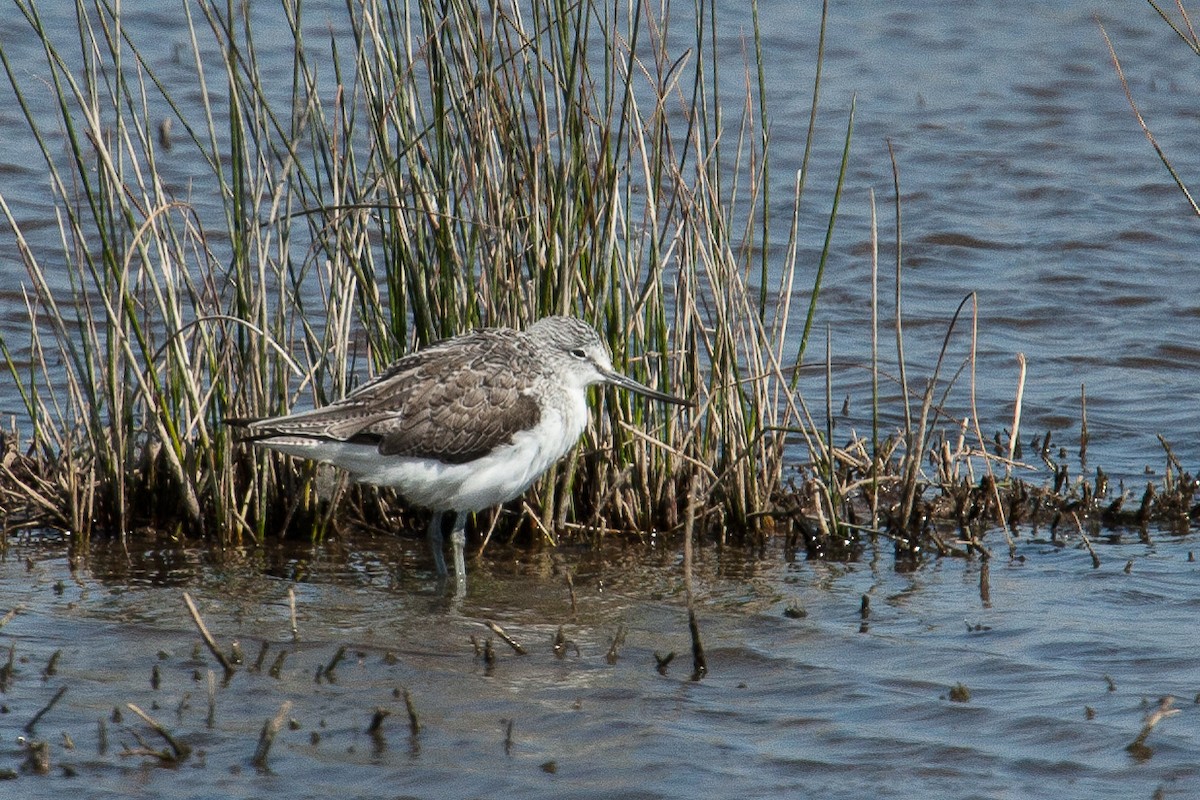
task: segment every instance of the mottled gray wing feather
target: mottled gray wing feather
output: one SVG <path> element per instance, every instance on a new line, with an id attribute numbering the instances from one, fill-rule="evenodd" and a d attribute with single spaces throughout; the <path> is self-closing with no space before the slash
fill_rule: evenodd
<path id="1" fill-rule="evenodd" d="M 382 374 L 330 406 L 284 417 L 261 420 L 249 426 L 253 439 L 267 439 L 278 434 L 377 444 L 381 454 L 439 459 L 451 463 L 466 463 L 510 442 L 514 434 L 538 423 L 541 407 L 526 391 L 528 377 L 542 369 L 529 345 L 511 330 L 487 330 L 434 344 L 397 361 Z"/>

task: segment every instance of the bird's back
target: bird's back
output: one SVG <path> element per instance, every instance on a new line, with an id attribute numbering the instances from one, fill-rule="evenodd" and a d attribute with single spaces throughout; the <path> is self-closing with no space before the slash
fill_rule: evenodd
<path id="1" fill-rule="evenodd" d="M 509 442 L 515 433 L 537 425 L 541 411 L 535 395 L 530 392 L 533 384 L 546 378 L 537 351 L 521 333 L 508 329 L 486 329 L 429 345 L 398 360 L 384 372 L 335 403 L 311 411 L 255 421 L 247 426 L 250 439 L 272 447 L 292 439 L 345 442 L 376 446 L 380 455 L 432 459 L 455 464 L 474 460 Z"/>

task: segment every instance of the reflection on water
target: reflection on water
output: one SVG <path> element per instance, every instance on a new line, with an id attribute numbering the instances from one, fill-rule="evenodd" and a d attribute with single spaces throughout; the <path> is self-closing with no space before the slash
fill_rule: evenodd
<path id="1" fill-rule="evenodd" d="M 740 549 L 700 550 L 697 583 L 710 675 L 690 682 L 689 644 L 676 548 L 630 545 L 529 555 L 499 552 L 473 568 L 469 595 L 459 606 L 436 593 L 415 539 L 367 538 L 289 550 L 219 553 L 163 547 L 127 553 L 114 541 L 74 553 L 44 540 L 11 540 L 0 563 L 0 611 L 20 610 L 0 631 L 0 652 L 13 652 L 15 671 L 0 698 L 0 770 L 21 768 L 23 728 L 63 685 L 69 691 L 35 726 L 32 737 L 51 743 L 50 775 L 19 774 L 13 784 L 24 798 L 57 797 L 86 785 L 93 797 L 295 796 L 740 797 L 1042 797 L 1193 796 L 1200 788 L 1200 728 L 1192 701 L 1200 687 L 1189 630 L 1200 601 L 1189 538 L 1099 545 L 1100 569 L 1081 546 L 1060 547 L 1025 535 L 1014 562 L 988 565 L 988 603 L 980 597 L 980 562 L 944 558 L 902 575 L 891 569 L 890 549 L 855 564 L 789 561 L 773 550 L 760 559 Z M 123 751 L 155 735 L 125 709 L 134 702 L 194 749 L 178 770 Z M 187 589 L 219 643 L 239 642 L 247 661 L 227 683 L 200 641 L 180 597 Z M 1152 705 L 1171 694 L 1184 712 L 1161 723 L 1149 738 L 1150 758 L 1138 761 L 1125 751 Z M 294 704 L 263 771 L 251 765 L 261 727 L 287 700 Z M 497 621 L 530 652 L 519 657 L 497 639 L 495 663 L 486 664 L 470 641 L 491 638 L 485 621 Z M 216 670 L 214 723 L 208 726 L 207 673 Z M 299 638 L 291 636 L 288 590 L 295 592 Z M 654 654 L 678 653 L 664 676 L 656 671 Z M 390 712 L 377 736 L 366 732 L 378 708 Z M 625 633 L 615 664 L 604 658 L 619 630 Z M 419 733 L 410 733 L 405 689 L 419 718 Z M 344 646 L 345 655 L 328 678 L 317 676 Z M 961 682 L 971 700 L 952 703 L 948 692 Z M 552 644 L 559 629 L 571 644 L 556 655 Z M 54 675 L 42 674 L 57 651 Z"/>

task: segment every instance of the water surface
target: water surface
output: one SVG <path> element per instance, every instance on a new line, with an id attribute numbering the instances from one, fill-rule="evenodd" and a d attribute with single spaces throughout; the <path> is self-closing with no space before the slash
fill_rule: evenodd
<path id="1" fill-rule="evenodd" d="M 986 601 L 980 590 L 980 563 L 947 558 L 903 575 L 891 568 L 890 549 L 855 564 L 786 561 L 784 553 L 701 550 L 697 572 L 699 622 L 711 671 L 701 682 L 692 682 L 689 638 L 675 554 L 647 546 L 529 556 L 500 552 L 473 568 L 471 590 L 460 604 L 437 595 L 423 560 L 402 539 L 353 540 L 305 550 L 219 554 L 171 549 L 124 553 L 116 542 L 73 557 L 46 541 L 11 540 L 0 563 L 0 611 L 20 610 L 0 632 L 0 647 L 15 654 L 16 674 L 0 699 L 0 768 L 20 769 L 23 727 L 61 686 L 69 689 L 33 731 L 52 746 L 50 775 L 21 774 L 8 784 L 28 799 L 86 790 L 87 797 L 646 797 L 1105 797 L 1194 796 L 1200 789 L 1200 720 L 1192 700 L 1200 689 L 1190 632 L 1200 598 L 1189 539 L 1100 544 L 1101 567 L 1079 546 L 1059 547 L 1026 535 L 1012 563 L 990 565 Z M 238 639 L 248 661 L 227 683 L 197 634 L 180 597 L 187 589 L 222 647 Z M 134 702 L 195 750 L 177 767 L 123 751 L 161 742 L 124 704 Z M 1172 694 L 1183 711 L 1155 728 L 1140 761 L 1126 752 L 1151 704 Z M 285 700 L 294 704 L 263 770 L 251 764 L 260 729 Z M 495 620 L 529 652 L 518 656 L 484 626 Z M 497 660 L 490 666 L 476 654 L 471 640 L 493 639 Z M 207 674 L 216 673 L 214 722 L 208 725 Z M 343 646 L 347 652 L 329 680 L 314 679 Z M 417 709 L 421 732 L 410 734 L 404 689 Z M 391 712 L 377 737 L 366 732 L 378 708 Z M 291 637 L 288 588 L 297 598 L 298 638 Z M 621 629 L 625 640 L 611 665 L 605 655 Z M 958 683 L 970 690 L 968 703 L 948 699 Z M 279 653 L 285 653 L 278 678 L 267 674 Z M 654 656 L 676 657 L 661 674 Z M 573 572 L 575 610 L 563 574 Z M 560 628 L 566 644 L 557 655 L 552 644 Z M 259 672 L 252 668 L 264 643 L 268 646 Z M 55 674 L 41 674 L 57 650 Z"/>

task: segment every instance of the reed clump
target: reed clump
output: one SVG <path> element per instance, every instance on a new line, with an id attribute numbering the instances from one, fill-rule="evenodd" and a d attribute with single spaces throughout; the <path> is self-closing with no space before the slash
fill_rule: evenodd
<path id="1" fill-rule="evenodd" d="M 940 361 L 922 392 L 906 383 L 900 320 L 895 321 L 906 421 L 901 431 L 835 445 L 830 406 L 815 416 L 797 389 L 809 347 L 852 137 L 851 107 L 821 254 L 811 269 L 796 262 L 820 82 L 817 69 L 806 149 L 785 195 L 793 216 L 780 223 L 772 175 L 764 72 L 753 3 L 744 69 L 727 81 L 717 54 L 715 3 L 701 0 L 672 20 L 663 6 L 543 0 L 483 6 L 467 0 L 360 0 L 326 38 L 313 42 L 300 2 L 283 0 L 276 26 L 294 40 L 283 65 L 260 44 L 259 18 L 234 3 L 182 2 L 189 42 L 174 64 L 189 80 L 167 79 L 109 0 L 76 0 L 77 36 L 68 45 L 47 29 L 35 0 L 13 0 L 46 57 L 34 81 L 0 47 L 0 60 L 44 161 L 61 248 L 38 247 L 0 192 L 0 208 L 27 273 L 28 341 L 0 340 L 5 366 L 24 405 L 26 424 L 5 434 L 0 462 L 0 508 L 7 526 L 58 526 L 80 536 L 153 527 L 234 545 L 297 532 L 320 536 L 334 524 L 394 525 L 408 511 L 388 493 L 339 484 L 321 469 L 238 445 L 223 421 L 330 402 L 411 348 L 478 325 L 517 325 L 555 312 L 583 316 L 608 337 L 618 368 L 644 382 L 698 400 L 695 412 L 681 414 L 612 395 L 579 449 L 500 518 L 476 523 L 539 536 L 680 529 L 691 496 L 698 530 L 752 540 L 780 531 L 804 539 L 811 552 L 834 556 L 869 533 L 892 536 L 903 553 L 955 550 L 934 529 L 939 514 L 958 525 L 954 540 L 971 548 L 1026 495 L 1038 506 L 1054 505 L 1027 485 L 991 475 L 996 456 L 976 428 L 961 430 L 938 412 L 974 357 L 943 381 Z M 48 117 L 31 100 L 49 87 L 54 103 Z"/>

